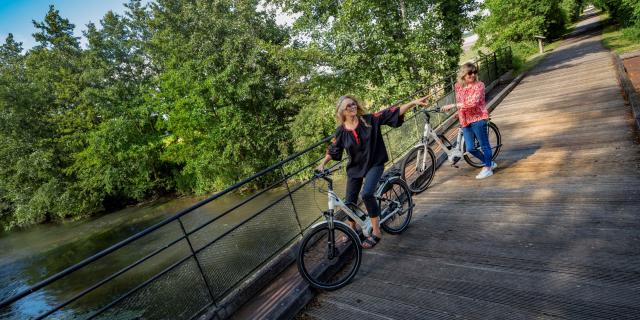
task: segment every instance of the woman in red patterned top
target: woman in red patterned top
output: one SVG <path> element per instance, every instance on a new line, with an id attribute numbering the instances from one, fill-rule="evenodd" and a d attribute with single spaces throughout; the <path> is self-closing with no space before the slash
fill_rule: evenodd
<path id="1" fill-rule="evenodd" d="M 447 111 L 454 107 L 459 107 L 458 116 L 462 128 L 467 151 L 482 161 L 485 165 L 481 171 L 476 177 L 476 179 L 483 179 L 492 175 L 494 170 L 498 165 L 492 161 L 492 151 L 488 136 L 488 132 L 487 128 L 489 115 L 485 101 L 485 84 L 477 79 L 477 67 L 471 63 L 465 63 L 460 69 L 458 76 L 458 81 L 455 85 L 456 98 L 457 103 L 442 107 L 442 111 Z M 475 139 L 478 139 L 482 151 L 477 150 L 474 143 Z"/>

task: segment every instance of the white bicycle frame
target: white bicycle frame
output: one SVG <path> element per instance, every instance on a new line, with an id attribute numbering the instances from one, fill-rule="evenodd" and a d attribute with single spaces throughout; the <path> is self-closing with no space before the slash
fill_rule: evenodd
<path id="1" fill-rule="evenodd" d="M 424 130 L 421 138 L 421 142 L 417 145 L 423 145 L 425 148 L 429 146 L 430 139 L 436 142 L 447 155 L 447 159 L 451 164 L 452 166 L 456 166 L 456 163 L 462 159 L 467 152 L 462 152 L 462 147 L 464 144 L 464 137 L 461 129 L 458 128 L 457 136 L 455 142 L 449 146 L 444 143 L 436 133 L 428 121 L 429 117 L 428 117 L 426 123 L 425 121 Z M 422 155 L 423 159 L 420 163 L 424 166 L 426 165 L 426 161 L 427 153 L 423 151 Z M 419 168 L 418 169 L 424 170 L 427 168 Z"/>
<path id="2" fill-rule="evenodd" d="M 346 204 L 333 190 L 329 189 L 328 192 L 328 210 L 329 216 L 325 215 L 327 221 L 322 221 L 315 224 L 312 227 L 328 222 L 331 228 L 333 227 L 330 223 L 339 223 L 348 226 L 347 224 L 339 220 L 335 221 L 333 218 L 333 214 L 337 208 L 342 208 L 343 212 L 352 219 L 355 223 L 361 227 L 364 236 L 367 237 L 371 236 L 373 228 L 372 227 L 372 223 L 370 217 L 356 206 L 357 213 L 352 210 Z M 398 205 L 394 211 L 387 213 L 381 211 L 380 215 L 379 225 L 383 223 L 393 216 L 398 210 L 402 210 L 402 206 Z M 376 199 L 382 199 L 383 188 L 387 183 L 381 183 L 374 195 Z M 364 220 L 357 214 L 359 214 L 365 217 Z M 391 199 L 386 201 L 392 201 Z"/>

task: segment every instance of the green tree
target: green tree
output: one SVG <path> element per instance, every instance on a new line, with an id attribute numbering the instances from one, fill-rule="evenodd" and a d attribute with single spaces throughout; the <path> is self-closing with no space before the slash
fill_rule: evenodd
<path id="1" fill-rule="evenodd" d="M 640 3 L 636 0 L 594 0 L 594 4 L 598 7 L 610 13 L 611 18 L 619 23 L 623 26 L 627 27 L 630 26 L 634 26 L 640 28 Z"/>
<path id="2" fill-rule="evenodd" d="M 286 30 L 278 27 L 273 16 L 257 10 L 258 1 L 182 1 L 162 0 L 153 5 L 153 19 L 150 24 L 154 33 L 150 44 L 153 48 L 152 57 L 161 73 L 158 78 L 158 91 L 151 97 L 156 109 L 161 116 L 157 124 L 159 130 L 166 132 L 162 159 L 171 165 L 178 190 L 185 192 L 207 192 L 221 189 L 274 163 L 279 157 L 278 147 L 289 138 L 286 124 L 293 112 L 285 102 L 284 84 L 287 78 L 278 55 L 289 40 Z"/>
<path id="3" fill-rule="evenodd" d="M 294 26 L 300 35 L 308 36 L 311 41 L 308 46 L 312 50 L 319 50 L 323 53 L 322 64 L 314 67 L 322 67 L 333 76 L 333 91 L 354 93 L 367 99 L 372 99 L 379 103 L 391 97 L 404 96 L 439 75 L 447 69 L 449 64 L 446 58 L 446 49 L 439 46 L 439 25 L 442 21 L 434 14 L 424 14 L 440 9 L 435 3 L 427 1 L 370 1 L 363 0 L 345 2 L 323 1 L 281 1 L 286 11 L 300 15 Z M 444 30 L 444 39 L 454 34 L 449 30 Z"/>
<path id="4" fill-rule="evenodd" d="M 437 2 L 437 18 L 441 21 L 442 26 L 437 38 L 439 40 L 435 46 L 444 49 L 446 59 L 444 71 L 445 74 L 453 73 L 458 69 L 459 65 L 460 56 L 463 52 L 462 48 L 463 32 L 466 30 L 472 30 L 475 26 L 477 18 L 469 15 L 474 11 L 478 9 L 478 4 L 473 0 L 447 0 Z"/>
<path id="5" fill-rule="evenodd" d="M 298 151 L 332 133 L 335 123 L 333 119 L 334 103 L 341 94 L 352 94 L 358 96 L 373 109 L 378 109 L 400 97 L 404 97 L 418 89 L 441 78 L 457 67 L 462 41 L 462 29 L 473 26 L 473 20 L 467 17 L 476 6 L 476 2 L 464 0 L 438 1 L 373 1 L 369 0 L 347 1 L 276 0 L 272 2 L 288 13 L 298 16 L 293 27 L 298 59 L 292 59 L 304 67 L 291 69 L 292 76 L 287 86 L 287 96 L 301 108 L 291 127 L 292 134 L 297 138 L 294 146 Z"/>
<path id="6" fill-rule="evenodd" d="M 568 21 L 577 21 L 584 8 L 584 2 L 581 0 L 563 0 L 561 3 L 561 8 L 566 15 Z"/>
<path id="7" fill-rule="evenodd" d="M 565 23 L 564 16 L 559 8 L 560 0 L 486 0 L 482 6 L 490 13 L 479 24 L 476 30 L 479 36 L 477 46 L 488 46 L 492 48 L 496 48 L 514 43 L 522 42 L 533 41 L 535 35 L 543 35 L 548 38 L 552 39 L 562 34 L 565 29 Z"/>
<path id="8" fill-rule="evenodd" d="M 0 47 L 0 163 L 4 164 L 0 168 L 0 224 L 7 226 L 12 218 L 14 207 L 13 187 L 7 178 L 13 175 L 16 162 L 25 154 L 20 142 L 24 137 L 22 129 L 28 129 L 30 123 L 25 119 L 26 115 L 21 108 L 16 108 L 15 103 L 22 98 L 20 84 L 24 84 L 24 57 L 22 53 L 22 43 L 16 42 L 11 32 Z"/>
<path id="9" fill-rule="evenodd" d="M 94 207 L 101 208 L 104 203 L 127 203 L 132 199 L 138 201 L 163 188 L 167 182 L 160 170 L 161 135 L 155 128 L 156 114 L 144 97 L 151 87 L 154 74 L 144 47 L 147 34 L 141 31 L 138 19 L 147 19 L 139 1 L 132 1 L 129 5 L 128 17 L 123 17 L 108 11 L 101 21 L 101 29 L 90 23 L 85 35 L 89 43 L 83 62 L 85 66 L 82 77 L 87 84 L 81 95 L 81 102 L 93 115 L 91 129 L 76 138 L 82 141 L 82 147 L 73 153 L 73 163 L 65 170 L 77 179 L 72 188 L 76 193 L 82 194 L 84 199 L 90 199 Z"/>
<path id="10" fill-rule="evenodd" d="M 129 0 L 124 16 L 109 11 L 98 24 L 90 23 L 84 33 L 89 45 L 83 50 L 74 34 L 75 26 L 51 5 L 42 22 L 34 21 L 36 46 L 25 52 L 10 34 L 0 49 L 0 177 L 0 221 L 7 229 L 40 222 L 80 217 L 166 192 L 199 193 L 218 191 L 327 136 L 333 132 L 333 103 L 340 94 L 356 94 L 376 109 L 440 78 L 456 68 L 463 31 L 475 22 L 468 17 L 476 4 L 475 0 L 419 1 L 412 0 L 376 1 L 274 1 L 288 12 L 301 14 L 293 28 L 277 26 L 273 10 L 264 8 L 259 0 L 160 0 L 143 4 L 141 0 Z M 260 187 L 277 177 L 268 177 L 254 184 Z"/>
<path id="11" fill-rule="evenodd" d="M 9 65 L 12 72 L 3 72 L 1 78 L 5 84 L 0 94 L 0 103 L 3 112 L 8 118 L 3 129 L 3 140 L 8 141 L 3 146 L 3 154 L 7 160 L 3 175 L 4 202 L 11 204 L 13 211 L 8 226 L 19 226 L 66 216 L 67 212 L 63 208 L 62 198 L 67 180 L 62 170 L 67 160 L 65 150 L 73 147 L 74 141 L 65 139 L 65 135 L 74 130 L 71 114 L 77 102 L 79 92 L 78 63 L 81 51 L 77 39 L 73 37 L 73 24 L 61 17 L 52 5 L 43 22 L 33 22 L 38 31 L 33 34 L 39 45 Z"/>

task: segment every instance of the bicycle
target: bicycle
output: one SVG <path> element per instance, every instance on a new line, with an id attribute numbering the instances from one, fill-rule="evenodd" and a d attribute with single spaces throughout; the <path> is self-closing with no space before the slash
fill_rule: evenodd
<path id="1" fill-rule="evenodd" d="M 354 230 L 349 227 L 346 223 L 336 218 L 335 214 L 337 208 L 341 208 L 343 212 L 360 226 L 364 237 L 369 237 L 372 233 L 372 224 L 368 216 L 357 205 L 343 201 L 333 190 L 333 181 L 329 176 L 340 167 L 335 167 L 321 172 L 314 171 L 316 177 L 327 181 L 328 209 L 322 213 L 325 220 L 313 225 L 302 239 L 297 256 L 297 264 L 299 272 L 302 276 L 312 287 L 327 290 L 336 290 L 346 285 L 356 274 L 361 264 L 362 252 L 361 240 Z M 384 176 L 380 179 L 375 195 L 381 208 L 380 221 L 381 228 L 386 232 L 392 234 L 398 234 L 406 230 L 412 217 L 413 207 L 413 202 L 409 188 L 397 173 Z"/>
<path id="2" fill-rule="evenodd" d="M 420 142 L 415 146 L 412 149 L 403 160 L 401 166 L 401 176 L 407 183 L 410 189 L 414 193 L 420 193 L 427 189 L 432 181 L 436 167 L 436 159 L 435 154 L 430 145 L 432 140 L 440 146 L 447 156 L 447 160 L 451 163 L 451 165 L 457 168 L 457 163 L 463 158 L 470 165 L 474 167 L 479 168 L 484 166 L 483 162 L 467 152 L 462 130 L 459 126 L 456 139 L 452 144 L 443 134 L 436 134 L 430 124 L 430 113 L 440 112 L 439 107 L 433 110 L 429 110 L 422 108 L 415 111 L 425 114 L 426 120 L 423 133 Z M 501 136 L 498 128 L 490 119 L 487 127 L 489 140 L 492 147 L 492 160 L 496 159 L 502 146 L 501 141 Z M 477 149 L 481 148 L 477 138 L 474 143 Z"/>

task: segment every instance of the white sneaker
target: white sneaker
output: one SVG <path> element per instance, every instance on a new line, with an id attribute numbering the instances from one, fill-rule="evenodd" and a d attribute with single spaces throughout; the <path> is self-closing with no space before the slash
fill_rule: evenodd
<path id="1" fill-rule="evenodd" d="M 497 163 L 492 161 L 491 170 L 495 170 L 498 166 Z"/>
<path id="2" fill-rule="evenodd" d="M 483 179 L 488 177 L 492 175 L 493 175 L 493 171 L 490 169 L 488 169 L 485 167 L 484 166 L 480 173 L 476 176 L 476 179 Z"/>

